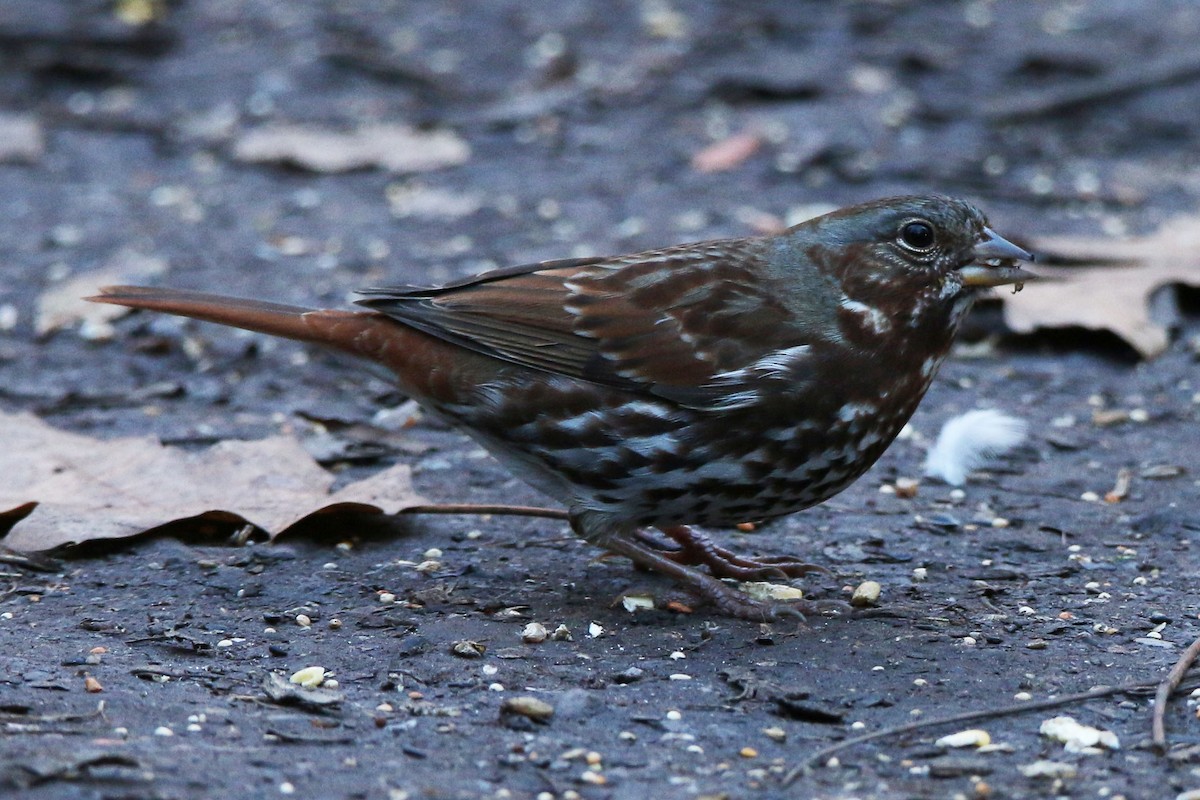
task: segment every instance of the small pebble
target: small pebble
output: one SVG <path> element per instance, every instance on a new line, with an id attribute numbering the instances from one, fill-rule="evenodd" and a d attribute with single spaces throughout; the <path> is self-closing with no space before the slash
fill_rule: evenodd
<path id="1" fill-rule="evenodd" d="M 523 641 L 530 644 L 537 644 L 543 642 L 549 637 L 549 633 L 543 624 L 536 622 L 529 622 L 523 629 L 521 635 Z"/>
<path id="2" fill-rule="evenodd" d="M 881 594 L 882 588 L 880 583 L 868 580 L 861 583 L 854 591 L 851 598 L 851 605 L 855 607 L 869 607 L 877 604 Z"/>

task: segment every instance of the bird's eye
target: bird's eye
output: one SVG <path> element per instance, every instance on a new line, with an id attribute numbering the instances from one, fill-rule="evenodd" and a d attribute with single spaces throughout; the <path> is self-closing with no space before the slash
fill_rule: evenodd
<path id="1" fill-rule="evenodd" d="M 900 230 L 900 241 L 908 248 L 919 251 L 926 251 L 933 247 L 936 237 L 932 225 L 924 221 L 917 220 L 905 223 Z"/>

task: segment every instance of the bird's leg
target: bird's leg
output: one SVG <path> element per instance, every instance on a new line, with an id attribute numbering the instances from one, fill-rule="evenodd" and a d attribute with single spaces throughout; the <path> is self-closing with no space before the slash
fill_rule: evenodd
<path id="1" fill-rule="evenodd" d="M 653 548 L 661 555 L 680 564 L 692 566 L 700 565 L 707 566 L 712 574 L 719 578 L 726 577 L 744 581 L 798 577 L 817 571 L 829 572 L 823 567 L 807 563 L 790 556 L 755 558 L 741 556 L 719 545 L 702 533 L 686 525 L 660 526 L 660 531 L 678 545 L 678 549 L 668 550 L 656 546 L 655 541 L 643 531 L 639 530 L 635 534 L 640 542 Z"/>
<path id="2" fill-rule="evenodd" d="M 706 573 L 671 558 L 660 550 L 645 544 L 637 539 L 635 529 L 626 526 L 605 514 L 584 510 L 572 510 L 571 524 L 576 533 L 588 542 L 614 553 L 625 556 L 638 565 L 671 577 L 686 589 L 711 602 L 722 612 L 737 617 L 761 622 L 778 620 L 782 617 L 804 618 L 805 611 L 813 608 L 810 604 L 798 602 L 782 603 L 755 600 L 732 586 Z"/>

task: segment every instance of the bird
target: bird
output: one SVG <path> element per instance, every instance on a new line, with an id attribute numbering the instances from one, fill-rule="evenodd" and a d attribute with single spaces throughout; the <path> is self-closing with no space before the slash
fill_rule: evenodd
<path id="1" fill-rule="evenodd" d="M 665 575 L 720 613 L 753 620 L 776 620 L 812 607 L 754 598 L 723 578 L 793 577 L 821 568 L 789 556 L 753 558 L 735 554 L 692 526 L 723 527 L 781 517 L 821 503 L 845 489 L 875 463 L 913 414 L 949 351 L 959 325 L 980 290 L 1030 281 L 1032 254 L 994 232 L 980 209 L 966 201 L 932 194 L 878 199 L 827 213 L 772 235 L 698 242 L 625 255 L 555 260 L 497 269 L 432 288 L 397 286 L 360 290 L 362 309 L 314 309 L 177 289 L 130 286 L 105 286 L 93 301 L 174 314 L 321 345 L 381 364 L 392 372 L 400 391 L 471 437 L 520 478 L 566 507 L 570 526 L 582 540 Z"/>

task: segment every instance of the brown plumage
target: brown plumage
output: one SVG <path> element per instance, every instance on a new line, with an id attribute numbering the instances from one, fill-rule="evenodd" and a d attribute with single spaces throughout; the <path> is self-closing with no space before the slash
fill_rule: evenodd
<path id="1" fill-rule="evenodd" d="M 742 559 L 683 526 L 690 524 L 725 525 L 787 514 L 821 502 L 843 489 L 873 464 L 914 411 L 946 353 L 977 288 L 1021 282 L 1032 277 L 1015 265 L 1031 256 L 992 233 L 980 211 L 961 201 L 937 197 L 903 197 L 855 206 L 803 223 L 778 236 L 698 243 L 625 256 L 554 261 L 491 272 L 434 289 L 390 288 L 365 290 L 365 312 L 316 310 L 165 289 L 110 287 L 94 300 L 182 315 L 329 346 L 390 367 L 403 391 L 465 431 L 528 482 L 568 506 L 574 530 L 590 542 L 674 577 L 734 615 L 770 619 L 781 609 L 751 600 L 717 578 L 800 574 L 813 568 L 795 559 Z M 640 531 L 656 525 L 679 545 L 663 548 Z"/>

